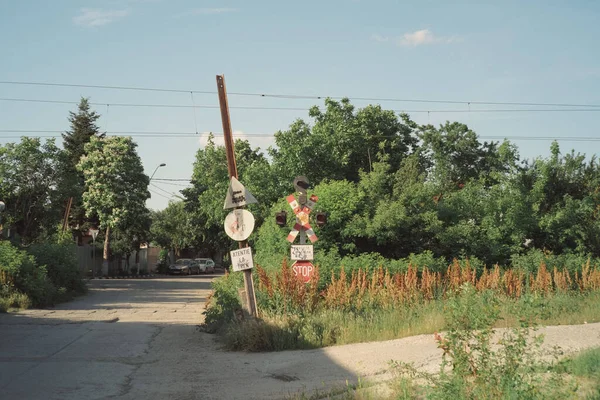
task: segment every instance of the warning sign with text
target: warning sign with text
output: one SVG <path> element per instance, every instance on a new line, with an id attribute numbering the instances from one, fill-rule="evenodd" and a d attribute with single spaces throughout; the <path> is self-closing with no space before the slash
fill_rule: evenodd
<path id="1" fill-rule="evenodd" d="M 250 247 L 246 247 L 241 249 L 231 251 L 230 254 L 231 262 L 233 271 L 241 271 L 253 268 L 253 264 L 252 251 Z"/>

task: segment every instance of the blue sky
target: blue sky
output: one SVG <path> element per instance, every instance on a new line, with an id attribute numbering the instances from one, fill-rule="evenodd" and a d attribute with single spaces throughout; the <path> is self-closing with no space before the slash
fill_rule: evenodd
<path id="1" fill-rule="evenodd" d="M 204 91 L 216 91 L 215 74 L 225 74 L 229 92 L 275 93 L 328 96 L 473 101 L 600 104 L 600 4 L 595 1 L 507 1 L 483 2 L 342 0 L 302 1 L 104 0 L 22 1 L 0 0 L 0 80 L 168 88 Z M 89 96 L 102 117 L 99 123 L 103 131 L 222 132 L 219 111 L 213 108 L 196 109 L 195 116 L 191 108 L 151 108 L 115 106 L 120 103 L 198 105 L 218 106 L 216 94 L 170 93 L 0 84 L 0 98 L 38 99 L 77 102 L 80 96 Z M 403 110 L 468 110 L 472 113 L 411 113 L 416 122 L 438 124 L 447 120 L 461 120 L 482 136 L 523 136 L 600 137 L 597 129 L 600 112 L 537 112 L 475 113 L 480 109 L 516 107 L 379 101 L 384 108 Z M 206 141 L 195 137 L 135 137 L 148 175 L 162 161 L 168 165 L 157 172 L 156 178 L 189 178 L 196 150 Z M 74 105 L 0 101 L 0 130 L 39 130 L 62 131 L 68 128 L 67 115 Z M 307 115 L 305 111 L 231 109 L 231 117 L 236 136 L 250 138 L 251 144 L 265 148 L 273 142 L 266 136 L 252 138 L 252 134 L 270 134 Z M 251 106 L 308 108 L 319 100 L 266 98 L 230 95 L 230 106 Z M 550 141 L 516 141 L 523 158 L 548 155 Z M 600 151 L 600 142 L 561 141 L 563 151 L 572 149 L 591 155 Z M 151 208 L 163 208 L 169 199 L 154 193 L 148 203 Z M 163 191 L 176 192 L 180 187 L 155 182 Z M 15 133 L 0 132 L 0 144 L 11 140 Z M 169 197 L 165 192 L 151 186 L 152 191 Z M 354 101 L 358 107 L 370 102 Z M 547 109 L 556 107 L 518 107 Z"/>

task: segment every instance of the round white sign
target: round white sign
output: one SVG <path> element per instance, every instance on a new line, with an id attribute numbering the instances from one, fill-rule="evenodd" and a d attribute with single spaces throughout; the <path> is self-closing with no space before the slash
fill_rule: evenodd
<path id="1" fill-rule="evenodd" d="M 253 216 L 248 210 L 236 209 L 229 213 L 225 219 L 224 225 L 225 231 L 230 238 L 237 241 L 243 241 L 247 239 L 253 231 L 255 223 L 255 220 Z"/>

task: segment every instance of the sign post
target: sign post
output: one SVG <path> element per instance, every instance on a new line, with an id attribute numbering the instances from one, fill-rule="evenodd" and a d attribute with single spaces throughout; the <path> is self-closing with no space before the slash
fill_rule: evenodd
<path id="1" fill-rule="evenodd" d="M 299 176 L 294 179 L 294 186 L 298 195 L 298 200 L 293 193 L 287 197 L 287 201 L 296 217 L 295 225 L 286 239 L 292 244 L 291 249 L 291 260 L 295 261 L 292 268 L 296 277 L 306 283 L 310 282 L 312 276 L 314 272 L 315 268 L 311 261 L 314 259 L 314 250 L 312 244 L 306 244 L 307 237 L 311 243 L 315 243 L 318 239 L 310 224 L 310 213 L 315 208 L 319 198 L 313 194 L 308 198 L 307 191 L 309 184 L 308 179 L 303 176 Z M 285 226 L 286 213 L 283 211 L 276 214 L 276 221 L 278 225 Z M 317 225 L 322 226 L 320 217 L 325 213 L 317 213 Z M 300 245 L 292 245 L 298 235 L 300 236 Z"/>
<path id="2" fill-rule="evenodd" d="M 90 231 L 89 231 L 92 236 L 93 240 L 93 260 L 92 273 L 92 277 L 95 278 L 95 270 L 96 266 L 95 261 L 96 248 L 95 243 L 96 238 L 99 232 L 99 230 L 95 229 L 90 229 Z"/>
<path id="3" fill-rule="evenodd" d="M 225 81 L 224 75 L 217 75 L 216 79 L 223 129 L 228 171 L 231 181 L 224 208 L 228 208 L 228 200 L 235 207 L 240 207 L 257 200 L 245 190 L 235 186 L 239 184 L 235 156 L 234 147 Z M 245 292 L 245 302 L 248 306 L 248 311 L 251 316 L 258 317 L 255 294 L 253 284 L 252 271 L 251 267 L 248 269 L 243 269 Z M 240 249 L 248 248 L 248 244 L 246 240 L 249 235 L 244 239 L 238 243 Z M 240 221 L 236 215 L 237 230 L 239 231 Z M 242 214 L 242 225 L 244 224 L 245 218 Z M 242 228 L 243 233 L 247 231 L 247 228 Z"/>

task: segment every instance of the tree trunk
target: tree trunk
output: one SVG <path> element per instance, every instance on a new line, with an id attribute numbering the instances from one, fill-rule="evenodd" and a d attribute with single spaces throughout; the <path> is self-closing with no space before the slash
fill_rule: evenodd
<path id="1" fill-rule="evenodd" d="M 108 275 L 109 257 L 110 235 L 110 227 L 107 227 L 106 229 L 104 245 L 103 258 L 103 265 L 102 269 L 103 275 Z"/>
<path id="2" fill-rule="evenodd" d="M 141 248 L 140 250 L 140 245 L 138 244 L 135 251 L 135 267 L 137 271 L 138 275 L 139 274 L 141 273 L 140 268 L 140 262 L 139 255 Z"/>

